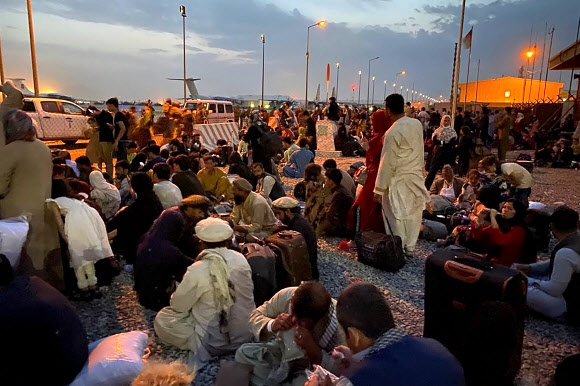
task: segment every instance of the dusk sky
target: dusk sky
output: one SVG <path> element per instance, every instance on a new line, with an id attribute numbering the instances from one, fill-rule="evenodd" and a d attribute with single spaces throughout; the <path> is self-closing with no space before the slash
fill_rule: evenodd
<path id="1" fill-rule="evenodd" d="M 309 95 L 312 100 L 319 84 L 324 99 L 326 63 L 332 67 L 330 91 L 336 82 L 336 62 L 340 62 L 339 100 L 352 99 L 351 85 L 358 85 L 358 71 L 362 70 L 361 100 L 366 100 L 369 58 L 380 56 L 372 64 L 371 76 L 376 76 L 375 101 L 383 100 L 384 80 L 388 82 L 387 93 L 391 92 L 395 74 L 404 69 L 407 74 L 401 78 L 405 90 L 415 84 L 415 89 L 430 96 L 449 98 L 454 45 L 457 41 L 461 0 L 320 0 L 316 1 L 224 0 L 197 2 L 182 0 L 112 0 L 91 1 L 69 0 L 33 0 L 34 21 L 40 90 L 64 93 L 78 98 L 99 99 L 117 96 L 124 100 L 160 99 L 182 95 L 181 83 L 166 81 L 167 77 L 182 77 L 182 21 L 178 5 L 186 5 L 187 75 L 202 78 L 197 84 L 200 94 L 227 96 L 243 94 L 260 94 L 262 49 L 259 34 L 266 34 L 265 93 L 290 95 L 298 99 L 304 99 L 306 35 L 308 26 L 321 19 L 329 21 L 325 28 L 311 28 L 310 45 L 311 49 Z M 555 26 L 552 55 L 574 42 L 579 14 L 578 0 L 486 0 L 468 1 L 465 20 L 464 35 L 474 25 L 470 80 L 476 80 L 477 60 L 481 58 L 480 79 L 517 75 L 519 66 L 526 64 L 524 53 L 531 42 L 538 44 L 534 78 L 539 77 L 546 22 L 550 29 Z M 0 0 L 0 29 L 6 77 L 25 78 L 29 89 L 33 86 L 25 0 Z M 563 82 L 568 87 L 571 71 L 552 71 L 548 79 Z M 460 82 L 466 79 L 468 51 L 463 50 Z"/>

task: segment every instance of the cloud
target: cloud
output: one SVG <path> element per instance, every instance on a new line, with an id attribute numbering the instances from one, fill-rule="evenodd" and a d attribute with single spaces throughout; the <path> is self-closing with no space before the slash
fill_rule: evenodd
<path id="1" fill-rule="evenodd" d="M 148 54 L 154 54 L 166 53 L 170 52 L 164 49 L 156 48 L 144 48 L 146 49 L 141 49 L 140 48 L 139 53 Z"/>

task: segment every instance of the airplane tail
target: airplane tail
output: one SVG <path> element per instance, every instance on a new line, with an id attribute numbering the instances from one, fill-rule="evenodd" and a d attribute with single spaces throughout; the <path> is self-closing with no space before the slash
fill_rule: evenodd
<path id="1" fill-rule="evenodd" d="M 29 89 L 28 88 L 24 83 L 25 79 L 23 78 L 7 78 L 7 80 L 11 80 L 14 84 L 17 89 L 25 96 L 35 96 L 34 92 Z"/>
<path id="2" fill-rule="evenodd" d="M 200 96 L 198 92 L 197 88 L 195 84 L 195 81 L 201 80 L 201 78 L 186 78 L 185 81 L 190 94 L 190 98 L 193 99 L 200 99 Z M 185 79 L 181 78 L 166 78 L 169 80 L 182 81 Z"/>
<path id="3" fill-rule="evenodd" d="M 315 102 L 320 102 L 320 84 L 318 84 L 318 86 L 315 98 Z"/>
<path id="4" fill-rule="evenodd" d="M 333 85 L 332 93 L 331 96 L 335 98 L 336 98 L 336 89 Z"/>

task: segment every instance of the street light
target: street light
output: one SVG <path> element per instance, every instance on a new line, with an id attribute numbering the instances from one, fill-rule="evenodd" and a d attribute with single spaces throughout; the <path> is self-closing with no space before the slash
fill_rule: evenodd
<path id="1" fill-rule="evenodd" d="M 308 26 L 307 31 L 307 39 L 306 60 L 306 79 L 305 84 L 306 82 L 305 89 L 305 108 L 307 111 L 308 107 L 308 81 L 309 59 L 310 54 L 309 49 L 309 42 L 310 28 L 317 26 L 323 27 L 327 24 L 325 20 L 322 20 L 312 25 Z"/>
<path id="2" fill-rule="evenodd" d="M 263 109 L 264 105 L 264 84 L 265 64 L 265 45 L 266 39 L 264 34 L 260 34 L 260 39 L 262 43 L 262 68 L 261 89 L 261 106 Z"/>
<path id="3" fill-rule="evenodd" d="M 186 14 L 186 10 L 184 5 L 180 5 L 179 11 L 180 11 L 182 17 L 183 23 L 183 92 L 184 106 L 185 106 L 187 99 L 187 82 L 186 77 L 187 79 L 186 72 L 186 46 L 185 25 L 185 21 L 187 16 Z"/>
<path id="4" fill-rule="evenodd" d="M 360 105 L 360 94 L 361 80 L 362 72 L 360 69 L 358 73 L 359 74 L 359 78 L 358 91 L 358 105 Z"/>
<path id="5" fill-rule="evenodd" d="M 372 94 L 372 100 L 371 105 L 374 104 L 374 100 L 375 84 L 375 76 L 373 76 L 372 79 L 373 83 Z"/>
<path id="6" fill-rule="evenodd" d="M 528 50 L 525 54 L 527 58 L 527 61 L 526 70 L 524 74 L 523 91 L 522 99 L 522 103 L 526 102 L 525 101 L 525 97 L 526 85 L 529 68 L 529 64 L 530 58 L 532 58 L 534 54 L 534 51 L 530 50 Z"/>
<path id="7" fill-rule="evenodd" d="M 406 92 L 406 100 L 408 101 L 409 90 L 407 87 Z"/>
<path id="8" fill-rule="evenodd" d="M 393 93 L 396 93 L 396 83 L 393 83 Z"/>
<path id="9" fill-rule="evenodd" d="M 371 62 L 380 58 L 378 56 L 368 60 L 368 70 L 367 89 L 367 108 L 369 104 L 369 98 L 370 84 L 371 66 Z"/>
<path id="10" fill-rule="evenodd" d="M 338 100 L 338 96 L 339 80 L 339 75 L 340 63 L 337 62 L 336 65 L 337 70 L 336 83 L 336 89 L 334 97 L 335 95 L 336 100 Z"/>
<path id="11" fill-rule="evenodd" d="M 384 93 L 383 102 L 386 98 L 387 84 L 387 80 L 384 80 Z"/>
<path id="12" fill-rule="evenodd" d="M 395 75 L 395 84 L 397 81 L 397 77 L 400 75 L 405 75 L 406 73 L 407 72 L 403 70 L 399 72 Z M 397 90 L 393 91 L 396 92 L 396 91 Z"/>

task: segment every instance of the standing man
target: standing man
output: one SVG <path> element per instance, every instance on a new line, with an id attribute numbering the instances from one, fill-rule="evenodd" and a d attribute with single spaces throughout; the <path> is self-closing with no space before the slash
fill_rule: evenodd
<path id="1" fill-rule="evenodd" d="M 334 121 L 338 122 L 340 118 L 340 108 L 338 104 L 336 102 L 336 98 L 334 97 L 330 97 L 329 99 L 328 112 L 328 119 Z"/>
<path id="2" fill-rule="evenodd" d="M 509 145 L 509 137 L 515 121 L 512 115 L 512 108 L 508 106 L 509 107 L 505 107 L 505 113 L 501 117 L 497 118 L 495 124 L 495 128 L 497 129 L 499 141 L 498 152 L 498 157 L 499 161 L 505 161 L 507 152 Z"/>
<path id="3" fill-rule="evenodd" d="M 116 156 L 117 160 L 127 160 L 127 148 L 129 143 L 128 136 L 128 132 L 125 114 L 119 110 L 119 103 L 117 98 L 113 97 L 113 98 L 108 99 L 106 103 L 107 109 L 113 116 L 113 123 L 108 125 L 113 131 L 114 136 L 113 151 L 117 152 Z"/>
<path id="4" fill-rule="evenodd" d="M 380 163 L 374 191 L 374 200 L 382 205 L 385 214 L 394 234 L 401 237 L 405 254 L 410 257 L 413 253 L 419 233 L 424 206 L 430 199 L 423 180 L 423 166 L 424 162 L 423 145 L 423 129 L 420 121 L 404 116 L 404 98 L 399 94 L 390 94 L 385 101 L 385 112 L 390 120 L 394 123 L 384 136 Z M 385 229 L 389 233 L 389 226 L 385 223 Z"/>

